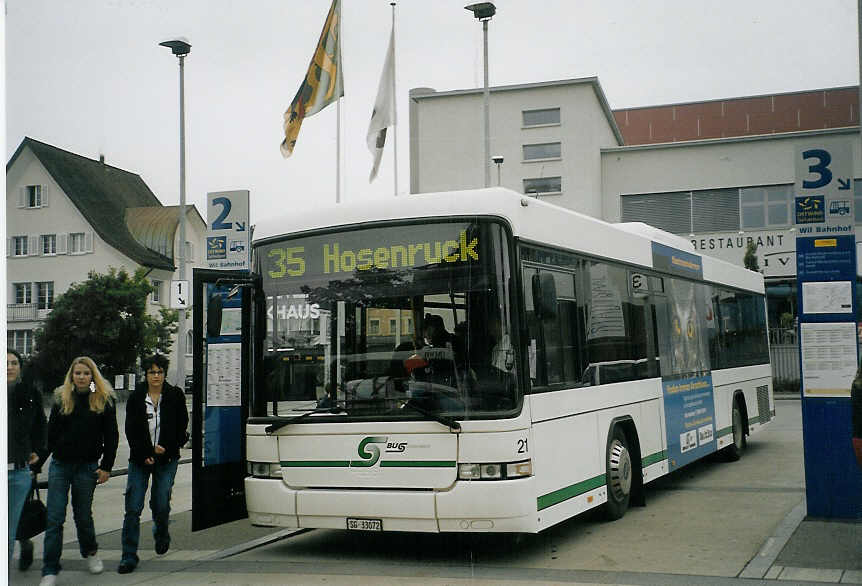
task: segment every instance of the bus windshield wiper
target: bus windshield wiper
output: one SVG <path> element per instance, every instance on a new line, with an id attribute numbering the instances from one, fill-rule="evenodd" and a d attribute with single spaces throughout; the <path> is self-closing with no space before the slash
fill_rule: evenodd
<path id="1" fill-rule="evenodd" d="M 453 433 L 460 433 L 461 429 L 460 423 L 453 418 L 424 408 L 419 406 L 414 402 L 405 402 L 402 406 L 402 408 L 408 407 L 427 417 L 444 425 L 448 426 Z"/>
<path id="2" fill-rule="evenodd" d="M 347 412 L 343 407 L 335 406 L 313 409 L 312 409 L 300 415 L 285 419 L 276 423 L 271 424 L 264 429 L 265 433 L 270 434 L 285 426 L 295 423 L 313 414 L 326 413 L 332 414 L 347 413 Z"/>

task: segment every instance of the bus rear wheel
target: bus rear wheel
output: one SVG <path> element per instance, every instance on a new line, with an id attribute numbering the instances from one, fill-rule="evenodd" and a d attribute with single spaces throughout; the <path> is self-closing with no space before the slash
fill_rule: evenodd
<path id="1" fill-rule="evenodd" d="M 746 445 L 745 427 L 743 421 L 743 413 L 737 400 L 734 400 L 732 411 L 732 443 L 724 449 L 724 457 L 727 462 L 738 461 L 741 457 Z"/>
<path id="2" fill-rule="evenodd" d="M 628 508 L 631 495 L 632 481 L 632 460 L 628 447 L 628 443 L 624 433 L 619 426 L 615 426 L 611 439 L 608 445 L 606 457 L 606 471 L 607 501 L 605 505 L 605 515 L 609 521 L 621 518 Z"/>

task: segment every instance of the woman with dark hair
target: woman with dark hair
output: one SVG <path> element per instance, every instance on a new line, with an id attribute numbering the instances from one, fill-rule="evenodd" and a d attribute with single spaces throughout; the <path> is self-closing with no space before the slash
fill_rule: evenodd
<path id="1" fill-rule="evenodd" d="M 26 500 L 31 488 L 34 474 L 38 472 L 46 457 L 44 430 L 46 426 L 40 393 L 27 384 L 22 382 L 22 356 L 17 350 L 7 348 L 7 414 L 8 478 L 8 534 L 9 562 L 12 558 L 17 527 Z M 29 568 L 33 560 L 33 544 L 28 538 L 21 541 L 19 568 L 24 571 Z"/>
<path id="2" fill-rule="evenodd" d="M 92 504 L 95 487 L 108 481 L 115 460 L 119 436 L 117 427 L 114 392 L 90 357 L 82 356 L 73 359 L 62 385 L 55 390 L 48 431 L 48 450 L 53 456 L 49 476 L 46 509 L 47 516 L 41 586 L 53 586 L 61 567 L 60 562 L 63 540 L 63 529 L 70 490 L 80 553 L 87 561 L 89 571 L 94 574 L 102 573 L 104 566 L 98 555 L 98 547 L 92 513 Z"/>
<path id="3" fill-rule="evenodd" d="M 122 535 L 122 557 L 117 572 L 123 575 L 134 571 L 139 561 L 137 553 L 140 534 L 140 520 L 150 476 L 152 480 L 150 504 L 153 520 L 153 533 L 156 553 L 161 555 L 167 552 L 170 546 L 169 522 L 171 494 L 180 455 L 180 449 L 187 441 L 188 412 L 183 391 L 165 381 L 169 362 L 165 356 L 156 354 L 141 361 L 146 380 L 138 385 L 127 401 L 125 429 L 130 451 Z"/>

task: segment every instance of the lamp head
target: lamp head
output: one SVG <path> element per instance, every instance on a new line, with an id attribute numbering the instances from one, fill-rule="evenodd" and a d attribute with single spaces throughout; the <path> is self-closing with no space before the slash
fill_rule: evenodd
<path id="1" fill-rule="evenodd" d="M 496 14 L 496 8 L 494 4 L 490 2 L 482 2 L 465 6 L 465 9 L 474 13 L 475 18 L 482 20 L 488 20 Z"/>
<path id="2" fill-rule="evenodd" d="M 499 165 L 503 163 L 505 158 L 501 155 L 494 155 L 496 156 L 492 156 L 492 160 L 495 164 Z"/>
<path id="3" fill-rule="evenodd" d="M 180 38 L 172 40 L 166 41 L 159 43 L 160 46 L 164 46 L 170 48 L 173 54 L 179 57 L 184 56 L 190 53 L 191 46 L 185 39 Z"/>

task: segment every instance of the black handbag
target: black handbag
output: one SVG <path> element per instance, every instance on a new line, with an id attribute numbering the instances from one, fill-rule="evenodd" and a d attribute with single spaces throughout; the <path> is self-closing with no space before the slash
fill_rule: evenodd
<path id="1" fill-rule="evenodd" d="M 46 507 L 40 498 L 38 488 L 34 478 L 33 486 L 25 502 L 16 533 L 16 539 L 22 540 L 31 538 L 45 531 L 46 527 Z"/>

